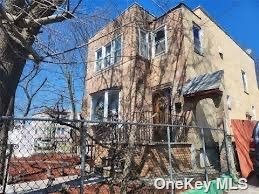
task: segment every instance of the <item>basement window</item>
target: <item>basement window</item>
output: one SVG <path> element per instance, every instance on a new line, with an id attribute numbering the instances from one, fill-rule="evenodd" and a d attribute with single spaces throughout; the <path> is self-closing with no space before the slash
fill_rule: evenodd
<path id="1" fill-rule="evenodd" d="M 107 90 L 105 91 L 99 92 L 92 95 L 92 109 L 91 119 L 100 121 L 109 120 L 107 121 L 115 120 L 118 118 L 119 106 L 119 91 L 117 90 Z"/>

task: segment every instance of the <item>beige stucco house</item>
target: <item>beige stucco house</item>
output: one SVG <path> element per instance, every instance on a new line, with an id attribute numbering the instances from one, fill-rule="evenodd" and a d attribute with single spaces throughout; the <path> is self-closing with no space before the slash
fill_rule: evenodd
<path id="1" fill-rule="evenodd" d="M 228 127 L 230 119 L 256 119 L 256 115 L 259 115 L 259 93 L 256 80 L 254 59 L 243 49 L 200 7 L 193 10 L 181 3 L 160 17 L 154 16 L 137 4 L 132 5 L 119 16 L 107 25 L 88 41 L 88 65 L 86 85 L 87 89 L 87 94 L 85 98 L 85 113 L 91 120 L 100 119 L 141 120 L 158 123 L 170 123 L 177 122 L 183 124 L 193 124 L 206 127 L 222 127 L 224 122 Z"/>

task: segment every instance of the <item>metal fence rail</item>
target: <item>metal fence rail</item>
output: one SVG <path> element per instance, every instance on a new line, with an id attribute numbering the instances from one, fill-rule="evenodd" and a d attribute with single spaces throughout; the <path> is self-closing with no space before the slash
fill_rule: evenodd
<path id="1" fill-rule="evenodd" d="M 98 186 L 100 182 L 114 185 L 119 188 L 121 180 L 125 177 L 125 166 L 127 165 L 131 168 L 129 176 L 131 180 L 152 180 L 157 177 L 167 177 L 174 180 L 193 177 L 197 180 L 204 180 L 208 181 L 217 177 L 223 173 L 229 172 L 227 144 L 224 129 L 203 128 L 195 126 L 174 125 L 145 123 L 125 122 L 103 122 L 80 120 L 54 119 L 38 118 L 22 118 L 0 117 L 0 129 L 4 126 L 8 126 L 8 137 L 7 146 L 2 142 L 0 144 L 5 153 L 4 173 L 2 172 L 0 193 L 37 193 L 56 192 L 64 190 L 76 191 L 82 193 L 87 189 Z M 127 158 L 131 154 L 132 162 L 128 165 Z"/>

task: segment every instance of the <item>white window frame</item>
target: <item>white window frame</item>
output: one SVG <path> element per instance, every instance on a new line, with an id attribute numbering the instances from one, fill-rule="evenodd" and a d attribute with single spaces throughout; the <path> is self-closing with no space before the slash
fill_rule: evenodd
<path id="1" fill-rule="evenodd" d="M 164 25 L 159 27 L 152 33 L 152 56 L 153 58 L 162 54 L 163 54 L 167 53 L 168 47 L 167 32 L 167 27 L 168 26 Z M 155 35 L 157 32 L 161 30 L 162 29 L 164 29 L 165 37 L 165 50 L 159 53 L 156 53 L 156 48 Z"/>
<path id="2" fill-rule="evenodd" d="M 104 110 L 103 121 L 106 121 L 108 118 L 108 110 L 109 102 L 108 104 L 109 100 L 109 93 L 116 92 L 118 93 L 118 118 L 120 118 L 119 114 L 120 112 L 120 106 L 121 94 L 120 90 L 113 90 L 115 89 L 111 90 L 100 91 L 100 93 L 104 93 L 101 95 L 104 95 Z M 94 114 L 93 116 L 94 112 L 93 110 L 94 102 L 93 104 L 94 95 L 97 95 L 98 93 L 98 92 L 96 93 L 91 95 L 91 103 L 90 108 L 91 106 L 90 113 L 90 119 L 92 120 L 96 120 L 93 118 Z"/>
<path id="3" fill-rule="evenodd" d="M 253 104 L 251 108 L 252 108 L 253 119 L 256 120 L 256 110 L 254 105 Z"/>
<path id="4" fill-rule="evenodd" d="M 193 22 L 193 28 L 192 26 L 193 35 L 193 39 L 194 51 L 200 53 L 198 54 L 203 54 L 203 40 L 202 42 L 203 38 L 203 31 L 199 25 Z M 194 28 L 199 29 L 198 34 L 199 38 L 198 36 L 199 39 L 198 39 L 200 46 L 199 48 L 196 47 L 195 40 L 194 32 Z"/>
<path id="5" fill-rule="evenodd" d="M 122 59 L 122 51 L 123 53 L 122 46 L 123 46 L 122 42 L 123 38 L 122 35 L 119 35 L 111 41 L 112 47 L 112 52 L 113 50 L 112 55 L 113 60 L 112 63 L 113 61 L 112 65 L 113 65 L 120 62 Z M 121 41 L 120 42 L 120 51 L 121 49 L 120 53 L 121 52 L 120 58 L 121 59 L 115 62 L 115 43 L 116 39 L 118 39 L 119 37 Z"/>
<path id="6" fill-rule="evenodd" d="M 95 70 L 96 72 L 100 71 L 103 67 L 103 60 L 104 62 L 103 57 L 103 53 L 104 55 L 103 51 L 103 47 L 102 47 L 98 49 L 97 49 L 95 53 Z M 101 51 L 102 53 L 102 55 L 100 59 L 101 61 L 100 69 L 96 68 L 98 67 L 98 60 L 99 62 L 98 57 L 98 52 Z"/>
<path id="7" fill-rule="evenodd" d="M 248 86 L 247 75 L 245 71 L 243 70 L 241 70 L 241 79 L 244 91 L 244 92 L 248 94 Z"/>
<path id="8" fill-rule="evenodd" d="M 98 72 L 102 70 L 103 69 L 108 68 L 113 65 L 117 63 L 118 63 L 122 60 L 123 46 L 123 37 L 120 33 L 120 35 L 116 36 L 116 38 L 112 39 L 113 40 L 109 42 L 104 46 L 96 50 L 95 55 L 95 72 Z M 116 63 L 115 62 L 115 40 L 119 38 L 121 39 L 120 46 L 121 53 L 120 56 L 120 60 L 116 61 Z M 105 65 L 105 60 L 107 56 L 106 55 L 106 48 L 109 44 L 111 45 L 110 60 L 110 65 L 106 66 Z M 100 51 L 102 51 L 101 66 L 101 68 L 99 69 L 97 69 L 97 64 L 98 62 L 97 57 L 97 53 Z"/>
<path id="9" fill-rule="evenodd" d="M 104 55 L 103 59 L 104 63 L 103 61 L 104 64 L 104 67 L 102 68 L 104 68 L 108 67 L 112 65 L 112 42 L 109 42 L 109 43 L 105 45 L 103 51 L 104 49 Z M 106 54 L 107 50 L 106 49 L 109 45 L 111 47 L 110 54 L 110 64 L 108 65 L 106 64 L 107 52 Z"/>
<path id="10" fill-rule="evenodd" d="M 149 51 L 150 48 L 148 47 L 150 47 L 149 42 L 149 35 L 150 33 L 145 30 L 144 30 L 140 28 L 139 29 L 139 55 L 145 58 L 149 59 L 150 52 Z M 145 35 L 145 43 L 147 47 L 146 56 L 142 53 L 141 48 L 141 44 L 142 40 L 141 37 L 141 33 L 144 33 Z"/>

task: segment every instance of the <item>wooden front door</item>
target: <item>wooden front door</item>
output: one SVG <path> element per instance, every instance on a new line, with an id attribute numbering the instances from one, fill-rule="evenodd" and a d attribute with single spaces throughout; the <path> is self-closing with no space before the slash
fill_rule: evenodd
<path id="1" fill-rule="evenodd" d="M 152 99 L 153 109 L 153 123 L 157 124 L 161 124 L 161 123 L 165 124 L 170 124 L 171 122 L 171 89 L 167 88 L 167 89 L 160 90 L 155 92 L 153 95 Z"/>
<path id="2" fill-rule="evenodd" d="M 156 124 L 170 124 L 171 122 L 171 89 L 167 88 L 167 89 L 160 90 L 153 93 L 152 99 L 153 111 L 153 123 Z M 165 141 L 167 138 L 166 131 L 166 127 L 155 127 L 154 129 L 153 136 L 153 140 L 156 141 Z"/>

